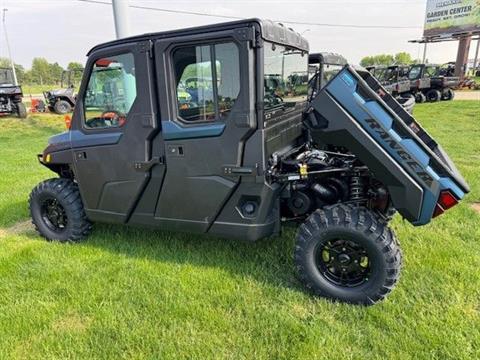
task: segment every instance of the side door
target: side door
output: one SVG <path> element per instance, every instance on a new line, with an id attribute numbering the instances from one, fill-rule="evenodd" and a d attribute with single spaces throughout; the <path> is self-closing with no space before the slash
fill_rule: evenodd
<path id="1" fill-rule="evenodd" d="M 87 214 L 91 219 L 110 222 L 126 222 L 133 210 L 150 176 L 149 170 L 153 164 L 150 140 L 158 131 L 155 96 L 153 82 L 153 61 L 150 55 L 150 42 L 119 45 L 106 49 L 101 49 L 90 54 L 75 110 L 71 138 L 74 154 L 74 170 L 86 208 Z"/>
<path id="2" fill-rule="evenodd" d="M 165 143 L 166 173 L 154 216 L 166 227 L 201 232 L 206 232 L 238 185 L 241 175 L 250 176 L 255 174 L 254 164 L 243 164 L 244 144 L 257 127 L 254 102 L 254 58 L 251 40 L 254 32 L 252 27 L 233 30 L 214 32 L 157 41 L 155 45 L 156 60 L 161 108 L 162 137 Z"/>

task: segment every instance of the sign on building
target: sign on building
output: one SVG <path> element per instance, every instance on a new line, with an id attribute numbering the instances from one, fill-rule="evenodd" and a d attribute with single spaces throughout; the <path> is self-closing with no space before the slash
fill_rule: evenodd
<path id="1" fill-rule="evenodd" d="M 450 36 L 456 33 L 471 32 L 480 32 L 480 0 L 427 0 L 427 4 L 424 31 L 424 37 L 439 36 Z"/>

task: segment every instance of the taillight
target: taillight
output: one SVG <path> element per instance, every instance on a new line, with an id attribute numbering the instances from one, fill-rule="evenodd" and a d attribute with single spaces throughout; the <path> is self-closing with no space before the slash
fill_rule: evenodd
<path id="1" fill-rule="evenodd" d="M 458 204 L 458 200 L 455 197 L 450 191 L 446 190 L 440 192 L 440 194 L 434 212 L 433 217 L 436 217 L 442 214 L 447 210 Z"/>
<path id="2" fill-rule="evenodd" d="M 417 80 L 416 83 L 416 87 L 420 87 L 420 80 Z"/>

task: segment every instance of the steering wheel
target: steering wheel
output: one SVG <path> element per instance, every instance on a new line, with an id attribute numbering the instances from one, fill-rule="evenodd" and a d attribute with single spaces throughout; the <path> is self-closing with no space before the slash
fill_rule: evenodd
<path id="1" fill-rule="evenodd" d="M 104 112 L 98 117 L 87 120 L 86 124 L 90 127 L 96 128 L 115 127 L 123 127 L 126 122 L 126 116 L 117 111 L 110 110 Z"/>

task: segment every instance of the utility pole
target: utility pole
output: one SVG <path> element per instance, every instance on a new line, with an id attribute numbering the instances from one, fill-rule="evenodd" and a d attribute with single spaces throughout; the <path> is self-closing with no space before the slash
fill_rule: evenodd
<path id="1" fill-rule="evenodd" d="M 130 35 L 129 22 L 128 11 L 129 5 L 128 0 L 112 0 L 113 13 L 115 26 L 116 35 L 117 39 L 128 37 Z"/>
<path id="2" fill-rule="evenodd" d="M 5 39 L 8 55 L 12 69 L 14 85 L 17 85 L 17 78 L 13 60 L 12 59 L 10 47 L 7 33 L 6 22 L 6 12 L 9 10 L 5 8 L 3 9 L 2 20 L 5 37 Z"/>
<path id="3" fill-rule="evenodd" d="M 423 58 L 422 62 L 424 65 L 426 61 L 427 51 L 427 42 L 425 39 L 423 54 Z"/>

